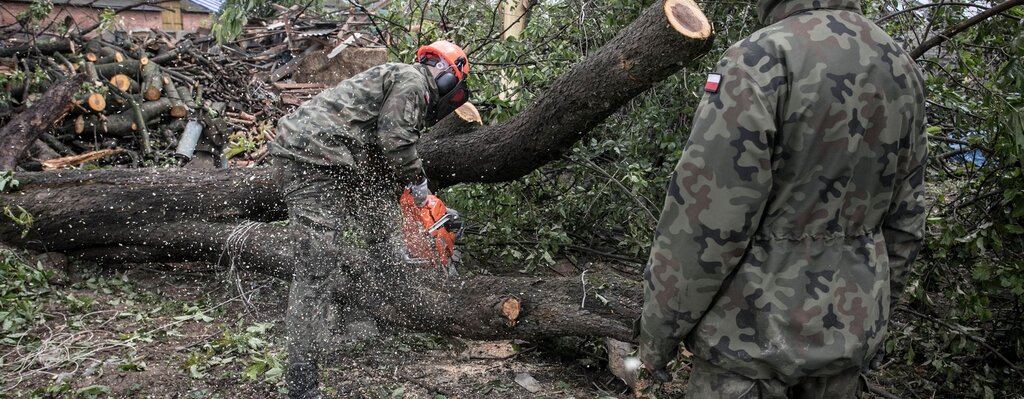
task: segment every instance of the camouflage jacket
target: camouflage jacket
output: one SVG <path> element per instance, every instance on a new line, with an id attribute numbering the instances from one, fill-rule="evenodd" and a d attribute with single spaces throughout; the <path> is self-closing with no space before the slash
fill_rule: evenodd
<path id="1" fill-rule="evenodd" d="M 681 339 L 694 355 L 749 378 L 774 378 L 789 382 L 804 376 L 825 376 L 861 366 L 874 354 L 886 333 L 891 303 L 902 292 L 908 270 L 922 244 L 924 216 L 923 187 L 926 146 L 923 78 L 912 59 L 883 31 L 861 14 L 858 0 L 760 0 L 759 9 L 766 27 L 730 47 L 716 68 L 722 79 L 717 92 L 706 92 L 699 105 L 690 136 L 670 181 L 645 274 L 645 301 L 638 330 L 641 356 L 647 367 L 660 368 L 676 356 Z"/>
<path id="2" fill-rule="evenodd" d="M 278 136 L 269 148 L 275 157 L 291 159 L 300 162 L 329 167 L 365 167 L 373 164 L 373 158 L 383 158 L 402 183 L 410 182 L 423 175 L 422 166 L 415 146 L 426 123 L 429 99 L 437 97 L 436 83 L 425 66 L 393 63 L 373 67 L 322 92 L 281 119 L 278 124 Z"/>

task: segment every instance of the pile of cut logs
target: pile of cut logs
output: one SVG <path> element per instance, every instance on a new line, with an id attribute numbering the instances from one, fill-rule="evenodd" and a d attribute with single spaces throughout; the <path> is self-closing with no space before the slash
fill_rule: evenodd
<path id="1" fill-rule="evenodd" d="M 334 82 L 296 82 L 290 78 L 302 65 L 304 60 L 332 51 L 331 58 L 347 48 L 381 47 L 379 36 L 365 32 L 367 16 L 353 10 L 340 13 L 340 22 L 304 13 L 306 9 L 281 9 L 277 18 L 245 27 L 239 39 L 221 45 L 208 33 L 190 33 L 149 30 L 139 32 L 105 31 L 83 37 L 68 29 L 63 35 L 20 32 L 0 44 L 0 84 L 7 93 L 0 95 L 0 126 L 5 126 L 21 113 L 26 113 L 48 90 L 81 73 L 85 82 L 68 100 L 71 107 L 30 110 L 44 116 L 38 120 L 52 120 L 32 141 L 27 156 L 17 164 L 25 170 L 59 169 L 92 161 L 100 165 L 136 166 L 157 165 L 187 165 L 191 167 L 251 166 L 263 162 L 267 156 L 266 143 L 274 137 L 275 120 Z"/>

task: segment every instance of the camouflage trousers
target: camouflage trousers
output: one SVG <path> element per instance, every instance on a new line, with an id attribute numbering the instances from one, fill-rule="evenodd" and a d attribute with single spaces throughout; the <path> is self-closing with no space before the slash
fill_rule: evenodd
<path id="1" fill-rule="evenodd" d="M 859 369 L 854 369 L 837 375 L 824 377 L 803 377 L 794 384 L 788 385 L 777 379 L 752 379 L 717 366 L 701 359 L 694 358 L 686 394 L 686 398 L 701 399 L 840 399 L 860 398 L 863 387 Z"/>
<path id="2" fill-rule="evenodd" d="M 334 315 L 338 303 L 350 304 L 352 300 L 346 300 L 349 275 L 355 270 L 396 265 L 401 262 L 404 249 L 400 234 L 401 219 L 397 201 L 398 193 L 393 179 L 382 178 L 371 170 L 328 169 L 283 159 L 275 159 L 274 177 L 283 195 L 288 208 L 289 226 L 295 260 L 287 310 L 287 346 L 290 364 L 318 364 L 331 352 L 331 329 L 336 322 Z M 358 247 L 365 245 L 365 251 Z"/>

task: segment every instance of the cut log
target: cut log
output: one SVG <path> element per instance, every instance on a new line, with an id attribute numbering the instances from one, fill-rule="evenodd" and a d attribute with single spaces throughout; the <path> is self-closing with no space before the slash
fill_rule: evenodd
<path id="1" fill-rule="evenodd" d="M 102 78 L 111 78 L 116 75 L 126 75 L 134 79 L 138 79 L 140 78 L 143 67 L 139 61 L 131 59 L 128 59 L 120 62 L 102 63 L 96 63 L 95 68 L 98 74 Z"/>
<path id="2" fill-rule="evenodd" d="M 84 74 L 79 74 L 50 88 L 44 96 L 33 103 L 31 107 L 16 116 L 5 126 L 0 131 L 0 170 L 13 170 L 19 161 L 24 155 L 27 148 L 47 129 L 66 114 L 73 106 L 72 97 L 80 89 L 86 78 Z"/>
<path id="3" fill-rule="evenodd" d="M 95 112 L 99 112 L 103 111 L 106 107 L 106 100 L 104 95 L 99 93 L 91 93 L 86 100 L 86 104 L 89 109 Z"/>
<path id="4" fill-rule="evenodd" d="M 74 118 L 66 119 L 65 120 L 60 130 L 63 134 L 76 134 L 74 135 L 82 134 L 85 130 L 85 116 L 79 115 Z"/>
<path id="5" fill-rule="evenodd" d="M 104 64 L 113 63 L 117 64 L 122 63 L 131 60 L 123 55 L 120 51 L 113 50 L 108 47 L 104 47 L 101 51 L 104 55 L 101 56 L 94 62 L 98 64 Z"/>
<path id="6" fill-rule="evenodd" d="M 189 109 L 188 108 L 181 99 L 179 92 L 173 80 L 169 76 L 165 76 L 161 79 L 164 86 L 164 91 L 171 102 L 171 106 L 168 113 L 171 117 L 178 119 L 186 117 L 188 115 Z"/>
<path id="7" fill-rule="evenodd" d="M 141 132 L 143 126 L 139 124 L 139 115 L 132 109 L 113 115 L 107 115 L 104 120 L 98 116 L 92 115 L 83 117 L 80 131 L 77 122 L 75 128 L 77 133 L 97 131 L 107 136 L 118 137 L 123 137 L 128 136 L 136 132 Z M 163 98 L 157 101 L 138 103 L 139 112 L 142 120 L 147 121 L 154 119 L 168 112 L 171 107 L 171 100 L 167 98 Z"/>
<path id="8" fill-rule="evenodd" d="M 479 125 L 483 125 L 482 118 L 477 108 L 471 103 L 467 102 L 455 110 L 457 116 L 463 121 L 469 123 L 474 123 Z"/>
<path id="9" fill-rule="evenodd" d="M 114 85 L 117 89 L 124 93 L 132 93 L 138 91 L 139 83 L 134 80 L 128 76 L 124 74 L 118 74 L 113 76 L 109 79 L 110 83 Z"/>
<path id="10" fill-rule="evenodd" d="M 99 82 L 99 77 L 98 73 L 95 68 L 95 64 L 92 62 L 84 62 L 84 72 L 86 75 L 89 83 L 94 83 Z"/>
<path id="11" fill-rule="evenodd" d="M 161 98 L 163 92 L 164 82 L 158 65 L 154 63 L 146 63 L 142 68 L 142 76 L 141 80 L 143 97 L 144 97 L 146 101 L 155 101 Z"/>
<path id="12" fill-rule="evenodd" d="M 49 42 L 30 45 L 22 45 L 0 48 L 0 58 L 15 57 L 21 57 L 30 53 L 38 52 L 44 55 L 50 55 L 59 52 L 72 52 L 72 45 L 71 40 L 63 39 Z"/>

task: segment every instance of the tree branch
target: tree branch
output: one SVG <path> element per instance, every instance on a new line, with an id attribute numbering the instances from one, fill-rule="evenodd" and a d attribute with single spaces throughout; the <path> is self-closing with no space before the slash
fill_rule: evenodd
<path id="1" fill-rule="evenodd" d="M 948 40 L 957 34 L 995 15 L 1000 14 L 1016 6 L 1024 4 L 1024 0 L 1009 0 L 995 6 L 945 30 L 941 33 L 926 40 L 910 52 L 911 59 L 918 59 L 928 51 Z"/>

